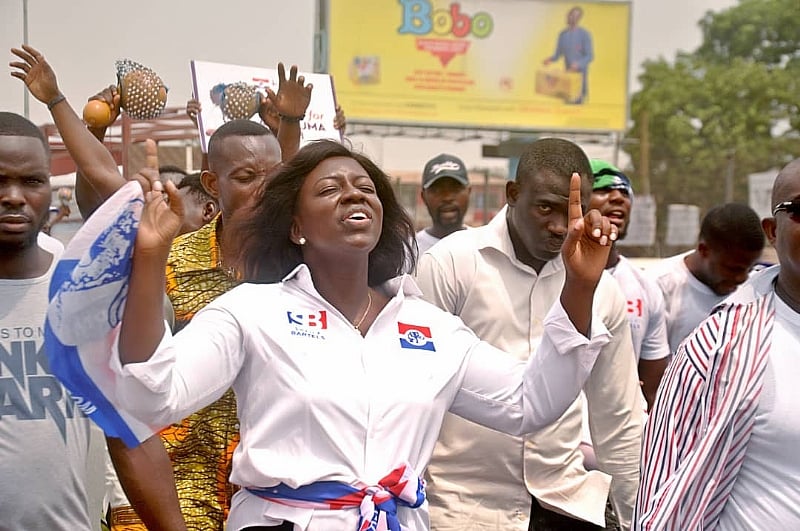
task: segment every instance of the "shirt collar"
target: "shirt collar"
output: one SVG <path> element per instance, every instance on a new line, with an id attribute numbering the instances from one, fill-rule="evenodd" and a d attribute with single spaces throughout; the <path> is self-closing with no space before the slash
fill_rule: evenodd
<path id="1" fill-rule="evenodd" d="M 519 268 L 529 272 L 534 272 L 533 268 L 523 263 L 517 257 L 509 233 L 507 218 L 508 205 L 504 205 L 502 209 L 493 217 L 487 225 L 473 230 L 477 235 L 476 240 L 478 250 L 492 249 L 501 253 L 507 257 L 511 263 Z M 541 277 L 558 272 L 564 268 L 561 255 L 559 255 L 545 264 L 539 274 Z"/>
<path id="2" fill-rule="evenodd" d="M 422 292 L 413 278 L 408 273 L 388 280 L 377 287 L 389 297 L 402 299 L 409 296 L 414 297 L 422 297 Z M 314 284 L 310 270 L 305 263 L 301 263 L 281 280 L 284 283 L 292 283 L 305 292 L 319 296 Z"/>

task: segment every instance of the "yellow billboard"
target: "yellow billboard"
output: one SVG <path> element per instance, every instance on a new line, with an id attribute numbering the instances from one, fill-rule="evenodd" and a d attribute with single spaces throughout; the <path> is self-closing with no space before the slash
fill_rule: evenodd
<path id="1" fill-rule="evenodd" d="M 630 6 L 628 2 L 567 2 L 555 0 L 328 0 L 328 71 L 334 76 L 337 98 L 352 121 L 370 123 L 393 123 L 526 130 L 612 131 L 625 129 L 627 119 Z"/>

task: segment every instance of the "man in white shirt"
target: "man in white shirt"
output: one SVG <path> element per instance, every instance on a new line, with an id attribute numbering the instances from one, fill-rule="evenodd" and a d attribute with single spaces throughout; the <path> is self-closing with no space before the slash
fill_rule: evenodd
<path id="1" fill-rule="evenodd" d="M 800 424 L 796 421 L 800 407 L 800 364 L 796 363 L 800 346 L 800 158 L 783 168 L 775 181 L 772 194 L 773 216 L 762 221 L 763 230 L 775 247 L 780 264 L 754 274 L 727 302 L 683 342 L 668 369 L 645 432 L 642 457 L 642 480 L 636 508 L 635 529 L 651 531 L 699 529 L 751 530 L 756 529 L 800 529 L 800 460 L 796 457 L 800 440 Z"/>
<path id="2" fill-rule="evenodd" d="M 612 337 L 600 355 L 584 388 L 589 403 L 589 422 L 601 470 L 586 471 L 581 451 L 581 404 L 577 400 L 559 420 L 528 438 L 505 436 L 450 415 L 446 417 L 428 472 L 432 528 L 438 531 L 497 530 L 603 529 L 609 492 L 623 529 L 629 527 L 639 476 L 638 468 L 642 417 L 638 379 L 624 297 L 611 277 L 604 274 L 595 293 L 595 315 L 601 316 Z M 560 251 L 566 233 L 569 180 L 574 171 L 583 178 L 582 195 L 588 202 L 592 174 L 588 159 L 578 146 L 565 140 L 549 138 L 533 142 L 522 156 L 515 180 L 506 184 L 507 206 L 486 226 L 452 234 L 419 258 L 418 282 L 427 299 L 458 316 L 484 340 L 525 360 L 539 347 L 543 331 L 543 319 L 558 298 L 566 276 Z"/>
<path id="3" fill-rule="evenodd" d="M 616 242 L 611 250 L 606 268 L 617 281 L 627 301 L 627 310 L 638 367 L 639 376 L 648 407 L 652 406 L 658 386 L 669 359 L 670 351 L 667 338 L 665 316 L 665 305 L 663 295 L 654 281 L 646 277 L 642 271 L 621 255 Z M 597 209 L 619 229 L 618 242 L 626 236 L 634 194 L 631 183 L 627 176 L 617 168 L 605 161 L 594 158 L 591 162 L 594 178 L 593 189 L 589 207 Z"/>
<path id="4" fill-rule="evenodd" d="M 711 209 L 703 218 L 696 248 L 689 252 L 667 258 L 648 272 L 659 286 L 665 298 L 667 327 L 670 350 L 674 353 L 680 344 L 708 315 L 710 311 L 735 291 L 740 284 L 747 280 L 750 271 L 761 255 L 765 241 L 758 215 L 749 206 L 738 203 L 728 203 Z"/>
<path id="5" fill-rule="evenodd" d="M 416 237 L 418 249 L 420 255 L 426 251 L 441 239 L 452 233 L 466 228 L 463 222 L 469 205 L 470 189 L 466 167 L 460 158 L 447 154 L 440 154 L 426 163 L 423 171 L 421 197 L 425 204 L 432 221 L 432 225 L 417 232 Z"/>

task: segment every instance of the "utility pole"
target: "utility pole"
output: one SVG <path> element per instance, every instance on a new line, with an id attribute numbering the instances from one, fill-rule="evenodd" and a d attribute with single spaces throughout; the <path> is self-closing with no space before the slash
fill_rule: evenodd
<path id="1" fill-rule="evenodd" d="M 23 43 L 28 46 L 28 4 L 27 0 L 23 0 L 22 4 L 23 10 Z M 27 85 L 23 84 L 24 95 L 23 106 L 23 113 L 25 118 L 29 119 L 30 114 L 29 103 L 29 92 Z"/>
<path id="2" fill-rule="evenodd" d="M 650 151 L 649 128 L 649 114 L 647 110 L 643 110 L 640 116 L 640 168 L 641 190 L 643 195 L 651 195 L 650 176 Z"/>
<path id="3" fill-rule="evenodd" d="M 484 179 L 483 178 L 482 201 L 482 224 L 485 225 L 488 223 L 488 213 L 489 191 L 489 183 L 490 171 L 487 167 L 482 170 Z"/>
<path id="4" fill-rule="evenodd" d="M 727 154 L 727 165 L 725 177 L 725 202 L 728 203 L 733 202 L 734 198 L 734 188 L 735 166 L 735 157 L 736 151 L 735 148 L 729 150 Z"/>

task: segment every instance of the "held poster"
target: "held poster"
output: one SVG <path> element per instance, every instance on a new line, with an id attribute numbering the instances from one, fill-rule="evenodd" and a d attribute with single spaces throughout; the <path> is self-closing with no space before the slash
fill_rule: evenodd
<path id="1" fill-rule="evenodd" d="M 192 60 L 191 65 L 194 94 L 201 104 L 202 110 L 198 118 L 198 127 L 200 135 L 202 151 L 207 152 L 208 140 L 215 130 L 227 121 L 240 117 L 247 117 L 261 124 L 261 120 L 257 111 L 259 98 L 266 97 L 265 87 L 278 93 L 278 70 L 274 69 Z M 298 76 L 305 75 L 305 82 L 313 85 L 311 100 L 301 124 L 301 146 L 313 140 L 325 139 L 341 141 L 341 135 L 333 126 L 335 115 L 336 101 L 331 76 L 324 74 L 298 72 Z M 288 65 L 285 73 L 289 75 Z"/>
<path id="2" fill-rule="evenodd" d="M 338 102 L 345 108 L 349 120 L 370 123 L 403 123 L 531 130 L 610 131 L 625 129 L 627 119 L 630 6 L 628 2 L 569 2 L 548 0 L 329 0 L 329 70 L 336 80 Z"/>

